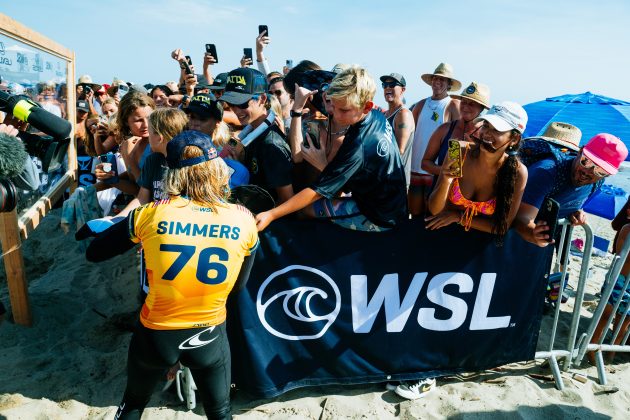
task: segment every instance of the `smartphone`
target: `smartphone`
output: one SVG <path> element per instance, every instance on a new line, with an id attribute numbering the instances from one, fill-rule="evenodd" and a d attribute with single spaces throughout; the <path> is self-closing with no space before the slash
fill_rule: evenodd
<path id="1" fill-rule="evenodd" d="M 104 154 L 99 156 L 99 161 L 107 166 L 111 165 L 111 171 L 114 171 L 115 175 L 112 177 L 103 181 L 104 183 L 109 184 L 115 184 L 119 182 L 116 157 L 115 154 L 110 152 L 111 153 Z M 108 168 L 104 168 L 104 170 L 106 169 Z"/>
<path id="2" fill-rule="evenodd" d="M 552 198 L 549 197 L 544 200 L 536 218 L 535 222 L 541 221 L 541 220 L 546 222 L 549 229 L 547 233 L 549 237 L 548 241 L 550 242 L 554 239 L 556 232 L 557 227 L 558 217 L 560 206 L 558 202 Z"/>
<path id="3" fill-rule="evenodd" d="M 180 61 L 180 68 L 184 69 L 186 74 L 188 75 L 193 74 L 192 70 L 190 66 L 192 65 L 192 61 L 190 57 L 191 56 L 185 56 L 185 59 Z"/>
<path id="4" fill-rule="evenodd" d="M 291 59 L 287 59 L 286 62 L 286 66 L 288 69 L 292 69 L 293 67 L 293 60 Z"/>
<path id="5" fill-rule="evenodd" d="M 216 63 L 218 63 L 218 59 L 217 52 L 215 44 L 206 44 L 206 52 L 212 55 L 216 61 Z"/>
<path id="6" fill-rule="evenodd" d="M 310 140 L 311 144 L 317 149 L 321 149 L 321 145 L 319 139 L 319 129 L 320 129 L 318 121 L 310 121 L 306 123 L 306 130 L 305 137 L 303 140 L 303 147 L 310 148 L 309 144 L 306 137 L 307 135 Z"/>
<path id="7" fill-rule="evenodd" d="M 244 48 L 243 51 L 244 56 L 249 59 L 253 61 L 253 59 L 252 48 Z"/>
<path id="8" fill-rule="evenodd" d="M 459 178 L 463 176 L 462 170 L 463 166 L 462 145 L 460 141 L 455 139 L 450 139 L 448 146 L 448 155 L 450 159 L 454 161 L 455 176 Z"/>
<path id="9" fill-rule="evenodd" d="M 128 93 L 129 91 L 129 87 L 125 84 L 120 84 L 122 85 L 118 85 L 118 93 L 119 99 L 122 99 L 124 95 Z"/>
<path id="10" fill-rule="evenodd" d="M 265 36 L 269 36 L 268 26 L 266 25 L 259 25 L 258 27 L 259 35 L 266 31 L 266 32 Z"/>

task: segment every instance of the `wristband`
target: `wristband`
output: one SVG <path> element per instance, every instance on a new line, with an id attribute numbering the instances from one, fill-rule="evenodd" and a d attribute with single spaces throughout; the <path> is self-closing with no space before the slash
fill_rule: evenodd
<path id="1" fill-rule="evenodd" d="M 300 119 L 303 115 L 303 113 L 301 112 L 294 111 L 292 108 L 290 111 L 290 117 L 292 118 L 296 118 L 300 117 Z"/>

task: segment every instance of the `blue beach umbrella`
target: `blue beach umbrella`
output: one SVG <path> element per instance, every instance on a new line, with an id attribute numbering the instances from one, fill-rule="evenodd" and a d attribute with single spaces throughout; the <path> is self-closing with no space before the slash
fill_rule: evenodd
<path id="1" fill-rule="evenodd" d="M 597 193 L 587 200 L 583 208 L 585 212 L 611 220 L 615 217 L 618 212 L 622 209 L 628 198 L 628 194 L 621 188 L 606 184 L 604 184 Z"/>
<path id="2" fill-rule="evenodd" d="M 570 94 L 548 98 L 543 101 L 536 102 L 523 106 L 528 115 L 528 121 L 525 132 L 523 137 L 533 137 L 542 135 L 551 122 L 563 122 L 575 125 L 582 131 L 581 146 L 596 134 L 604 132 L 618 136 L 630 150 L 630 102 L 594 94 L 588 91 L 582 94 Z M 630 162 L 630 155 L 625 159 Z"/>

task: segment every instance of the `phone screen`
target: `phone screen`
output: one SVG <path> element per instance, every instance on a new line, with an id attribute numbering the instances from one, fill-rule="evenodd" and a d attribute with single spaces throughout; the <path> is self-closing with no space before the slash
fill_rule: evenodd
<path id="1" fill-rule="evenodd" d="M 245 57 L 250 59 L 251 60 L 253 59 L 252 50 L 252 48 L 245 48 L 243 49 L 244 55 Z"/>
<path id="2" fill-rule="evenodd" d="M 268 26 L 266 25 L 258 25 L 259 35 L 266 31 L 266 32 L 265 36 L 269 36 Z"/>

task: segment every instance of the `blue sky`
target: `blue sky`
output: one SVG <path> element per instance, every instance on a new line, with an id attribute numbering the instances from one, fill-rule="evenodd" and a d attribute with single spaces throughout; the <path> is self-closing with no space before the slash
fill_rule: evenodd
<path id="1" fill-rule="evenodd" d="M 178 77 L 178 66 L 170 57 L 170 51 L 178 47 L 183 48 L 200 70 L 205 43 L 216 43 L 220 62 L 213 73 L 228 71 L 237 66 L 244 47 L 253 47 L 259 23 L 268 25 L 272 41 L 266 50 L 272 69 L 280 69 L 287 59 L 309 59 L 328 69 L 338 62 L 355 63 L 366 67 L 374 77 L 391 72 L 401 72 L 408 81 L 407 100 L 410 104 L 430 94 L 430 88 L 420 80 L 421 73 L 430 73 L 442 60 L 452 64 L 457 78 L 466 86 L 472 80 L 488 84 L 492 92 L 492 101 L 513 100 L 523 104 L 562 94 L 589 91 L 630 101 L 630 0 L 571 1 L 504 1 L 494 0 L 437 2 L 433 1 L 301 1 L 132 0 L 120 1 L 64 0 L 34 1 L 3 1 L 1 12 L 75 51 L 77 76 L 88 72 L 96 82 L 111 82 L 113 76 L 139 83 L 172 81 Z M 380 84 L 375 102 L 384 104 Z"/>

